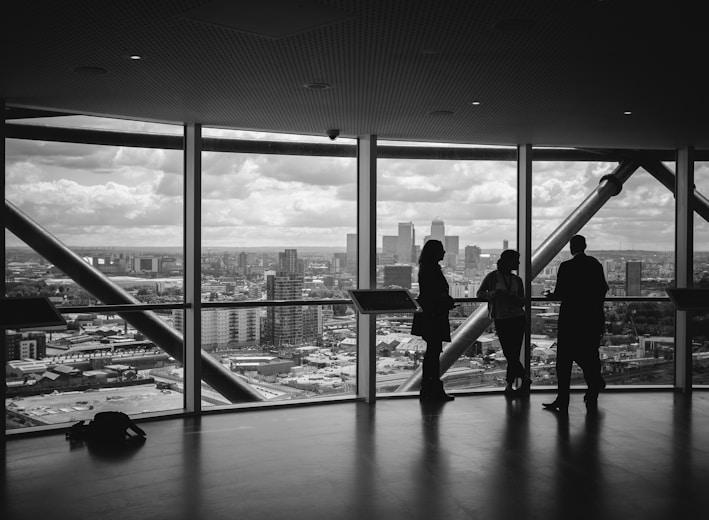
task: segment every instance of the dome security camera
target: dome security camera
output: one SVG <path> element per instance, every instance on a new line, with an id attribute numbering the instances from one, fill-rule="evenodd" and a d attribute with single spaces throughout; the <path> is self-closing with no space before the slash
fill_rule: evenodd
<path id="1" fill-rule="evenodd" d="M 331 129 L 326 131 L 326 135 L 331 139 L 329 140 L 334 140 L 339 136 L 340 132 L 340 130 L 338 129 Z"/>

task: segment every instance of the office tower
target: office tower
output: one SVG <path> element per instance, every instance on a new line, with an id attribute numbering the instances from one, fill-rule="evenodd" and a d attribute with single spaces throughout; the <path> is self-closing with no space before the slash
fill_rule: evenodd
<path id="1" fill-rule="evenodd" d="M 390 265 L 396 263 L 397 253 L 397 236 L 382 236 L 382 252 L 378 259 L 378 265 Z"/>
<path id="2" fill-rule="evenodd" d="M 413 262 L 414 255 L 415 235 L 414 226 L 412 222 L 398 223 L 397 254 L 397 259 L 399 263 L 405 264 L 409 264 Z"/>
<path id="3" fill-rule="evenodd" d="M 384 282 L 383 280 L 384 287 L 396 286 L 408 289 L 411 289 L 412 285 L 413 265 L 388 265 L 384 267 Z"/>
<path id="4" fill-rule="evenodd" d="M 509 249 L 509 241 L 507 240 L 503 240 L 503 250 L 505 250 Z"/>
<path id="5" fill-rule="evenodd" d="M 444 266 L 455 269 L 459 253 L 459 236 L 444 236 L 444 247 L 446 251 L 444 262 Z"/>
<path id="6" fill-rule="evenodd" d="M 382 253 L 396 257 L 397 253 L 397 242 L 398 236 L 388 236 L 386 235 L 382 237 Z"/>
<path id="7" fill-rule="evenodd" d="M 626 296 L 641 296 L 641 285 L 642 263 L 641 261 L 628 261 L 626 264 Z"/>
<path id="8" fill-rule="evenodd" d="M 286 307 L 267 307 L 265 334 L 265 340 L 270 344 L 278 346 L 285 345 L 300 345 L 303 340 L 303 309 L 299 306 Z M 303 276 L 297 273 L 277 272 L 266 275 L 267 300 L 301 300 L 304 283 Z"/>
<path id="9" fill-rule="evenodd" d="M 243 252 L 241 252 L 238 256 L 238 272 L 244 275 L 248 275 L 248 257 L 247 253 Z"/>
<path id="10" fill-rule="evenodd" d="M 465 269 L 475 269 L 479 267 L 480 260 L 481 250 L 478 246 L 475 245 L 471 246 L 466 246 L 464 250 L 465 260 Z"/>
<path id="11" fill-rule="evenodd" d="M 443 241 L 445 249 L 447 253 L 455 255 L 459 255 L 459 236 L 445 236 Z"/>
<path id="12" fill-rule="evenodd" d="M 315 343 L 322 337 L 323 331 L 323 308 L 319 305 L 314 305 L 310 306 L 306 306 L 301 309 L 303 316 L 303 334 L 302 341 L 308 343 Z"/>
<path id="13" fill-rule="evenodd" d="M 285 249 L 285 252 L 279 252 L 278 257 L 278 272 L 289 273 L 298 273 L 298 266 L 297 249 Z"/>
<path id="14" fill-rule="evenodd" d="M 347 257 L 347 253 L 333 253 L 333 259 L 331 267 L 331 272 L 336 273 L 340 273 L 344 271 L 346 265 Z"/>
<path id="15" fill-rule="evenodd" d="M 431 228 L 430 239 L 439 240 L 445 246 L 445 225 L 443 220 L 438 219 L 434 219 L 431 224 Z"/>
<path id="16" fill-rule="evenodd" d="M 345 268 L 347 273 L 356 274 L 357 266 L 357 251 L 358 247 L 357 240 L 357 234 L 347 234 L 346 243 L 346 264 Z"/>
<path id="17" fill-rule="evenodd" d="M 266 277 L 267 300 L 301 300 L 304 286 L 304 277 L 302 271 L 302 263 L 299 264 L 297 257 L 297 249 L 287 249 L 278 255 L 279 261 L 279 271 L 268 273 Z M 278 346 L 285 345 L 300 345 L 303 340 L 303 309 L 299 306 L 291 307 L 268 307 L 267 312 L 265 334 L 265 340 L 270 344 Z"/>

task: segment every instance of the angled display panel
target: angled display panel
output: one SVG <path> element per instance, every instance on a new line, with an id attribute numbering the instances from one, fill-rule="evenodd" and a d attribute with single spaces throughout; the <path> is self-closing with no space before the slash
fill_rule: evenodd
<path id="1" fill-rule="evenodd" d="M 348 290 L 349 293 L 358 311 L 364 314 L 403 313 L 421 312 L 421 308 L 409 290 L 397 289 L 372 289 L 370 290 Z"/>

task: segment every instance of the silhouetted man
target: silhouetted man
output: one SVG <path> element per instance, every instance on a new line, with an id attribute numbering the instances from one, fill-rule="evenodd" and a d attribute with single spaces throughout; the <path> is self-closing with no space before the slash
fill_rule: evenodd
<path id="1" fill-rule="evenodd" d="M 568 412 L 572 363 L 575 361 L 583 371 L 588 390 L 584 398 L 588 409 L 595 409 L 599 393 L 606 385 L 600 373 L 600 362 L 598 350 L 605 323 L 603 302 L 608 288 L 601 264 L 594 258 L 585 254 L 586 242 L 584 236 L 576 235 L 570 239 L 570 250 L 573 258 L 562 263 L 559 268 L 554 292 L 547 296 L 561 301 L 558 326 L 556 371 L 558 383 L 558 396 L 553 402 L 542 404 L 547 409 L 563 413 Z"/>

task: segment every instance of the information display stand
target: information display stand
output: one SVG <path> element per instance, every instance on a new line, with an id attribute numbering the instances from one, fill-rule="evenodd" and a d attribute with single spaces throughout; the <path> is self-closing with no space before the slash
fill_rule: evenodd
<path id="1" fill-rule="evenodd" d="M 411 293 L 405 289 L 360 289 L 356 290 L 347 290 L 359 313 L 364 314 L 405 313 L 413 313 L 422 311 L 421 307 Z"/>
<path id="2" fill-rule="evenodd" d="M 54 330 L 61 329 L 65 329 L 67 325 L 66 321 L 53 304 L 45 297 L 22 297 L 20 298 L 6 298 L 0 299 L 0 328 L 4 330 L 11 329 Z"/>
<path id="3" fill-rule="evenodd" d="M 709 289 L 701 288 L 675 288 L 666 290 L 672 302 L 678 310 L 684 311 L 693 310 L 709 310 Z"/>

